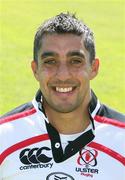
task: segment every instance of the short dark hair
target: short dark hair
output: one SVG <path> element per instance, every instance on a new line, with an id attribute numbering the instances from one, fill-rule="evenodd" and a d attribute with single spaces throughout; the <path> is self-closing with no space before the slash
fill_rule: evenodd
<path id="1" fill-rule="evenodd" d="M 38 59 L 38 52 L 41 47 L 42 41 L 42 39 L 43 35 L 47 34 L 51 34 L 58 33 L 58 34 L 71 33 L 79 36 L 83 34 L 84 43 L 85 47 L 89 53 L 89 58 L 91 63 L 95 58 L 95 49 L 94 38 L 93 33 L 88 26 L 87 26 L 80 20 L 78 20 L 74 14 L 66 13 L 60 13 L 60 14 L 50 19 L 49 19 L 42 24 L 38 29 L 35 35 L 34 42 L 34 59 L 37 63 Z"/>

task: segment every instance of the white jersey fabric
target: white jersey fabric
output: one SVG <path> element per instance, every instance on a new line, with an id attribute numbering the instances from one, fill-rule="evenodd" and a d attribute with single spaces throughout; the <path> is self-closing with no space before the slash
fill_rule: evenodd
<path id="1" fill-rule="evenodd" d="M 112 110 L 105 106 L 99 103 L 99 102 L 93 92 L 92 94 L 92 98 L 89 109 L 92 124 L 83 133 L 77 134 L 77 137 L 68 135 L 59 135 L 57 131 L 49 123 L 47 117 L 46 117 L 42 108 L 40 108 L 40 103 L 37 97 L 42 95 L 39 93 L 29 106 L 29 104 L 22 108 L 18 108 L 6 116 L 1 118 L 0 123 L 0 180 L 125 180 L 125 116 Z M 62 145 L 64 141 L 64 146 Z"/>

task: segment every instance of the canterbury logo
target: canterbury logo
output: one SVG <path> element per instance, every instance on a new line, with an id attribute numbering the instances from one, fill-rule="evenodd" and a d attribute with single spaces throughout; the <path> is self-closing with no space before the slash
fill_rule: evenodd
<path id="1" fill-rule="evenodd" d="M 19 157 L 21 162 L 24 164 L 28 165 L 33 163 L 36 164 L 43 163 L 47 163 L 51 161 L 52 159 L 53 158 L 46 155 L 50 150 L 51 152 L 51 149 L 47 147 L 43 147 L 41 148 L 37 148 L 29 149 L 29 148 L 22 150 Z"/>

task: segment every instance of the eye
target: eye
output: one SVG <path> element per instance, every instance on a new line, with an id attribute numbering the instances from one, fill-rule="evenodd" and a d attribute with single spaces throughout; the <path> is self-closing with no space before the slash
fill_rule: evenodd
<path id="1" fill-rule="evenodd" d="M 82 64 L 82 62 L 83 62 L 81 58 L 72 58 L 70 62 L 71 64 L 76 65 Z"/>
<path id="2" fill-rule="evenodd" d="M 56 64 L 56 60 L 52 58 L 51 58 L 44 60 L 44 64 L 51 65 L 52 65 Z"/>

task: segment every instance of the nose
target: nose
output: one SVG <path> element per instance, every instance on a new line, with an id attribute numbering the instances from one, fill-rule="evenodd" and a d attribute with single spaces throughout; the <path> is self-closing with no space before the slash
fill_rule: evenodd
<path id="1" fill-rule="evenodd" d="M 56 74 L 57 78 L 62 81 L 64 81 L 70 78 L 71 78 L 71 74 L 70 69 L 66 63 L 61 63 L 58 67 Z"/>

